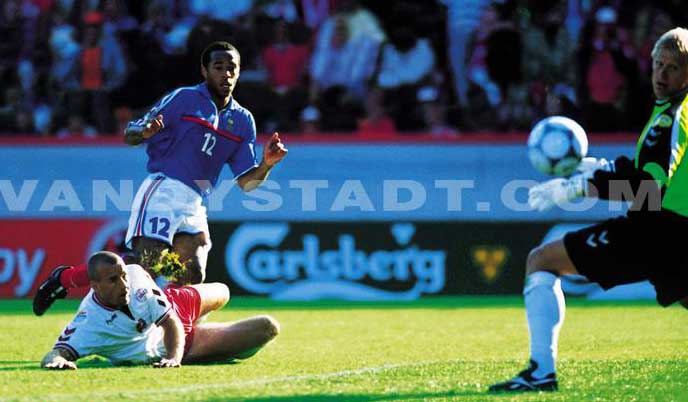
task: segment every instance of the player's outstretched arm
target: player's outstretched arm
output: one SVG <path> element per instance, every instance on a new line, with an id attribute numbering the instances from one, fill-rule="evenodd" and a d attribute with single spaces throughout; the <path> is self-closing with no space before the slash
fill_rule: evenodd
<path id="1" fill-rule="evenodd" d="M 159 368 L 165 368 L 180 367 L 182 359 L 185 344 L 183 327 L 181 322 L 174 311 L 171 311 L 169 316 L 160 325 L 164 331 L 163 341 L 168 355 L 152 366 Z"/>
<path id="2" fill-rule="evenodd" d="M 263 151 L 263 159 L 259 166 L 243 175 L 236 180 L 243 191 L 248 192 L 253 190 L 261 185 L 267 178 L 271 169 L 285 157 L 288 151 L 279 137 L 279 133 L 274 133 L 270 139 L 265 145 Z"/>
<path id="3" fill-rule="evenodd" d="M 130 121 L 125 130 L 124 142 L 130 145 L 139 145 L 146 139 L 150 138 L 163 128 L 164 128 L 163 119 L 163 115 L 158 115 L 156 118 L 147 120 Z"/>
<path id="4" fill-rule="evenodd" d="M 43 359 L 41 363 L 41 367 L 46 369 L 59 370 L 74 370 L 78 368 L 73 360 L 76 360 L 72 353 L 65 349 L 61 348 L 56 348 L 47 353 Z"/>

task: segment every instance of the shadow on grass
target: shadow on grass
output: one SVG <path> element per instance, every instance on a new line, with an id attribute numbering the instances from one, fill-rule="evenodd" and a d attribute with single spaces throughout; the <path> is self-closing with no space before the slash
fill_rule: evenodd
<path id="1" fill-rule="evenodd" d="M 97 356 L 90 356 L 77 361 L 78 370 L 101 369 L 132 368 L 152 368 L 150 364 L 132 365 L 112 365 L 107 359 Z M 0 372 L 5 371 L 34 370 L 44 370 L 40 365 L 40 360 L 20 360 L 14 361 L 10 360 L 0 361 Z M 187 363 L 183 366 L 204 366 L 227 365 L 233 365 L 240 364 L 241 360 L 227 360 L 229 361 L 213 362 Z"/>
<path id="2" fill-rule="evenodd" d="M 15 360 L 17 361 L 9 360 L 2 360 L 0 363 L 0 371 L 7 371 L 30 370 L 35 370 L 40 369 L 40 360 Z"/>
<path id="3" fill-rule="evenodd" d="M 483 391 L 478 390 L 474 391 L 449 391 L 432 393 L 428 392 L 422 393 L 390 394 L 323 394 L 301 395 L 248 398 L 239 399 L 244 402 L 279 402 L 277 401 L 290 402 L 343 401 L 350 402 L 379 401 L 398 401 L 421 400 L 431 400 L 443 398 L 451 398 L 475 396 L 479 396 L 487 398 L 501 396 L 497 394 L 490 394 Z M 227 401 L 227 398 L 210 398 L 205 400 L 206 402 L 217 401 Z"/>

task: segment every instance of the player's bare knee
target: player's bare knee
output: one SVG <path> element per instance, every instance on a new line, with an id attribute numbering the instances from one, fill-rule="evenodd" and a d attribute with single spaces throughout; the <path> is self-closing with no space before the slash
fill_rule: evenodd
<path id="1" fill-rule="evenodd" d="M 223 283 L 216 283 L 221 304 L 221 308 L 225 306 L 229 301 L 231 296 L 229 288 Z"/>
<path id="2" fill-rule="evenodd" d="M 560 275 L 560 268 L 556 262 L 557 258 L 555 248 L 546 243 L 531 250 L 527 258 L 526 267 L 526 276 L 539 271 L 545 271 Z"/>
<path id="3" fill-rule="evenodd" d="M 206 275 L 205 267 L 200 264 L 197 258 L 192 258 L 186 262 L 186 267 L 187 271 L 186 278 L 186 283 L 195 284 L 204 283 Z"/>
<path id="4" fill-rule="evenodd" d="M 526 265 L 526 275 L 529 275 L 537 271 L 542 270 L 542 267 L 546 266 L 545 257 L 545 251 L 543 246 L 539 246 L 531 250 L 527 258 Z"/>

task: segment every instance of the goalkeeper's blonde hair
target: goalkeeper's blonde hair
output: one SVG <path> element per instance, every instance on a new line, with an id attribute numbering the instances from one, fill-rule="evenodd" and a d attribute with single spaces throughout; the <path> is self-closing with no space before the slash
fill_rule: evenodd
<path id="1" fill-rule="evenodd" d="M 651 55 L 654 60 L 658 56 L 660 52 L 666 52 L 677 60 L 681 68 L 688 68 L 688 29 L 677 27 L 666 32 L 658 39 L 653 48 Z"/>

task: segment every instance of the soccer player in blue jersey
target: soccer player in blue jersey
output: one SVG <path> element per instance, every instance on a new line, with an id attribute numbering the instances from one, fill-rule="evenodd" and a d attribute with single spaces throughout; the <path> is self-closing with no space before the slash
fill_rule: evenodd
<path id="1" fill-rule="evenodd" d="M 228 164 L 242 190 L 251 191 L 264 182 L 273 167 L 284 158 L 288 151 L 275 132 L 264 147 L 262 160 L 259 164 L 255 150 L 256 128 L 253 116 L 232 97 L 240 72 L 240 55 L 237 49 L 227 42 L 213 42 L 203 52 L 201 58 L 201 73 L 205 81 L 199 85 L 179 88 L 164 96 L 142 119 L 130 122 L 125 131 L 124 141 L 131 145 L 146 144 L 148 157 L 147 169 L 149 174 L 137 192 L 132 207 L 126 239 L 127 246 L 132 248 L 144 266 L 150 267 L 167 248 L 175 251 L 186 267 L 186 275 L 178 280 L 179 284 L 194 284 L 203 282 L 208 254 L 211 244 L 208 228 L 206 210 L 201 202 L 212 190 L 224 165 Z M 87 286 L 89 282 L 85 264 L 77 267 L 59 266 L 40 287 L 34 299 L 34 313 L 42 315 L 57 298 L 63 298 L 69 288 Z"/>

